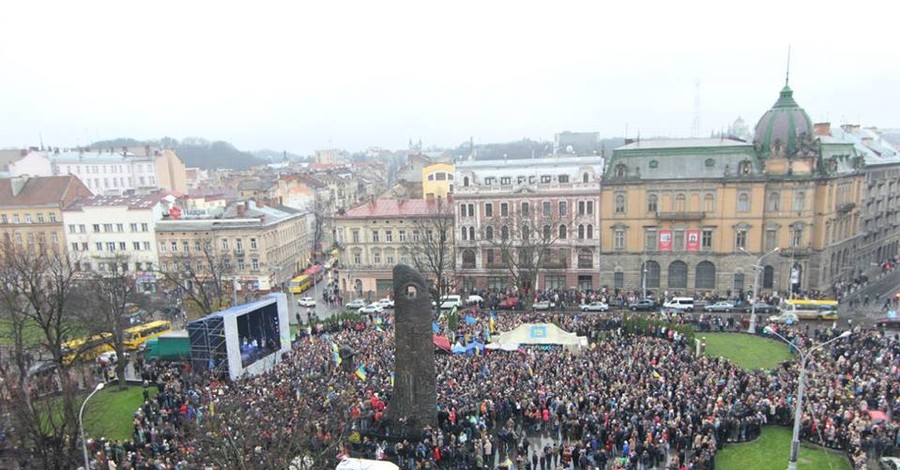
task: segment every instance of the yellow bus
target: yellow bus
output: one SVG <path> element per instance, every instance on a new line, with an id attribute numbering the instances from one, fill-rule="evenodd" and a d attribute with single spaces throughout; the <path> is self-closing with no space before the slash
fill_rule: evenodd
<path id="1" fill-rule="evenodd" d="M 78 360 L 91 360 L 95 359 L 105 352 L 114 350 L 113 343 L 113 335 L 108 332 L 104 332 L 85 338 L 80 338 L 68 341 L 62 344 L 63 361 L 64 365 L 69 365 Z"/>
<path id="2" fill-rule="evenodd" d="M 127 350 L 134 350 L 139 348 L 143 343 L 149 339 L 158 337 L 170 331 L 171 329 L 171 322 L 166 320 L 158 320 L 127 328 L 124 333 L 123 344 Z"/>
<path id="3" fill-rule="evenodd" d="M 304 292 L 308 289 L 313 285 L 313 277 L 307 274 L 302 274 L 290 280 L 289 288 L 290 292 L 294 294 L 299 294 Z"/>
<path id="4" fill-rule="evenodd" d="M 835 320 L 839 319 L 838 302 L 834 300 L 817 300 L 795 299 L 783 300 L 781 308 L 782 312 L 788 312 L 795 313 L 798 319 Z"/>

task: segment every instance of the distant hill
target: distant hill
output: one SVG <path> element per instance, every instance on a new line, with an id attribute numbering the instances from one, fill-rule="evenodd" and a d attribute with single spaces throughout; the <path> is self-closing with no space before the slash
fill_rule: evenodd
<path id="1" fill-rule="evenodd" d="M 119 148 L 124 146 L 137 147 L 148 145 L 173 149 L 184 162 L 187 167 L 197 167 L 203 169 L 217 169 L 221 168 L 244 169 L 254 166 L 269 163 L 269 159 L 262 159 L 248 152 L 238 150 L 230 143 L 223 141 L 209 141 L 205 139 L 193 137 L 186 138 L 179 141 L 168 136 L 160 139 L 142 141 L 130 138 L 121 138 L 92 143 L 90 147 L 109 148 Z"/>
<path id="2" fill-rule="evenodd" d="M 289 152 L 279 151 L 268 149 L 262 149 L 251 152 L 252 154 L 258 158 L 274 163 L 281 162 L 286 156 L 288 160 L 292 162 L 301 161 L 305 161 L 309 158 Z"/>

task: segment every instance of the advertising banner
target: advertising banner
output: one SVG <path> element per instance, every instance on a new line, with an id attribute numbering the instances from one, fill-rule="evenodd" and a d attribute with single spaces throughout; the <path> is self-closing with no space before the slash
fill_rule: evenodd
<path id="1" fill-rule="evenodd" d="M 672 230 L 660 230 L 659 233 L 658 251 L 672 251 Z"/>
<path id="2" fill-rule="evenodd" d="M 686 251 L 699 251 L 700 247 L 700 229 L 690 229 L 686 231 L 687 236 L 686 245 Z"/>

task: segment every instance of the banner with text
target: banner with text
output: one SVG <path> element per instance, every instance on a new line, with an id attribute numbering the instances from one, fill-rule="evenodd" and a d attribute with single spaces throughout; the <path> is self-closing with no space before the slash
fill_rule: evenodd
<path id="1" fill-rule="evenodd" d="M 659 233 L 658 251 L 672 251 L 672 230 L 660 230 Z"/>
<path id="2" fill-rule="evenodd" d="M 697 229 L 691 229 L 686 231 L 687 236 L 686 247 L 686 251 L 699 251 L 700 247 L 700 236 L 701 232 Z"/>

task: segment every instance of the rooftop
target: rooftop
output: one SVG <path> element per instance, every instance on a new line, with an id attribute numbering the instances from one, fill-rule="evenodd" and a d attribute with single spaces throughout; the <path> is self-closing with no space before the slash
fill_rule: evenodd
<path id="1" fill-rule="evenodd" d="M 153 161 L 155 157 L 128 153 L 124 154 L 119 151 L 115 151 L 111 153 L 108 151 L 89 151 L 81 152 L 77 151 L 62 151 L 58 153 L 48 153 L 47 156 L 52 162 L 59 163 L 71 163 L 75 164 L 80 163 L 84 164 L 99 163 L 122 163 L 126 161 Z"/>
<path id="2" fill-rule="evenodd" d="M 67 193 L 73 184 L 81 184 L 75 176 L 68 175 L 64 176 L 38 177 L 29 178 L 25 181 L 14 178 L 0 179 L 0 207 L 19 206 L 58 205 L 64 200 Z M 13 184 L 17 181 L 25 183 L 15 196 L 13 193 Z"/>
<path id="3" fill-rule="evenodd" d="M 452 216 L 452 210 L 449 205 L 449 201 L 445 201 L 441 210 L 436 200 L 414 199 L 376 199 L 358 205 L 347 210 L 344 215 L 338 217 L 342 219 L 365 218 L 410 217 L 429 215 L 438 215 L 439 210 L 444 211 L 448 217 Z"/>
<path id="4" fill-rule="evenodd" d="M 135 195 L 133 196 L 95 196 L 78 199 L 69 206 L 65 211 L 80 211 L 87 207 L 115 207 L 126 206 L 130 210 L 135 210 L 150 209 L 164 199 L 162 195 Z"/>
<path id="5" fill-rule="evenodd" d="M 585 156 L 581 157 L 565 156 L 553 156 L 549 157 L 526 159 L 513 159 L 505 160 L 501 159 L 491 160 L 463 160 L 456 163 L 454 168 L 458 171 L 462 170 L 488 168 L 499 168 L 522 167 L 530 168 L 535 167 L 556 167 L 567 166 L 600 165 L 603 163 L 603 157 L 597 156 Z"/>
<path id="6" fill-rule="evenodd" d="M 685 139 L 661 139 L 639 140 L 621 147 L 615 150 L 660 149 L 685 148 L 715 148 L 739 146 L 753 147 L 748 142 L 726 138 L 687 138 Z"/>

